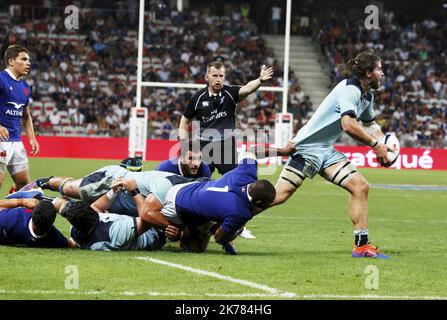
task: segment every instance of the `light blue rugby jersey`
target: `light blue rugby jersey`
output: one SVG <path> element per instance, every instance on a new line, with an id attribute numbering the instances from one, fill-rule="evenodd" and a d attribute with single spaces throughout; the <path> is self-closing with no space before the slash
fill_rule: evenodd
<path id="1" fill-rule="evenodd" d="M 370 90 L 363 94 L 359 80 L 355 78 L 350 78 L 341 81 L 328 95 L 319 106 L 309 121 L 301 128 L 293 139 L 296 147 L 301 146 L 328 146 L 333 145 L 343 132 L 341 125 L 341 118 L 345 115 L 350 115 L 364 122 L 370 122 L 375 120 L 375 114 L 373 108 L 373 95 Z"/>
<path id="2" fill-rule="evenodd" d="M 128 171 L 123 176 L 124 179 L 135 179 L 137 183 L 138 188 L 143 196 L 146 197 L 152 193 L 160 203 L 164 203 L 168 190 L 174 185 L 182 183 L 191 182 L 192 179 L 183 177 L 169 172 L 153 171 L 134 172 Z M 138 216 L 138 213 L 135 202 L 130 194 L 126 190 L 118 193 L 117 197 L 115 198 L 109 211 L 120 214 L 124 214 L 134 216 Z"/>
<path id="3" fill-rule="evenodd" d="M 99 213 L 99 221 L 95 229 L 94 233 L 89 239 L 85 239 L 82 234 L 77 231 L 73 226 L 71 229 L 71 236 L 76 243 L 83 249 L 98 251 L 110 251 L 133 250 L 160 250 L 166 241 L 164 231 L 151 228 L 139 236 L 136 235 L 136 218 L 124 215 L 108 214 Z"/>

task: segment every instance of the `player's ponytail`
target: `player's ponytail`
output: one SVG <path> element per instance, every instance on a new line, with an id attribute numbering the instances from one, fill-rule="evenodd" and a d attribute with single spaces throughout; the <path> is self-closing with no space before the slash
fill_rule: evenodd
<path id="1" fill-rule="evenodd" d="M 381 61 L 380 57 L 375 54 L 373 50 L 369 49 L 358 54 L 354 59 L 350 59 L 346 64 L 339 66 L 339 69 L 345 78 L 354 77 L 360 79 L 365 77 L 367 71 L 371 72 L 375 69 L 377 62 Z"/>
<path id="2" fill-rule="evenodd" d="M 353 73 L 353 69 L 355 64 L 355 60 L 354 59 L 350 59 L 346 64 L 343 64 L 339 66 L 339 70 L 340 70 L 343 76 L 343 77 L 348 78 L 352 77 Z"/>

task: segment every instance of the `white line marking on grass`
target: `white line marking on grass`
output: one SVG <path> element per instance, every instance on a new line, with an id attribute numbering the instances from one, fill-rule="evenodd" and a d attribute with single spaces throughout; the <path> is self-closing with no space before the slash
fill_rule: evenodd
<path id="1" fill-rule="evenodd" d="M 447 296 L 403 296 L 381 295 L 343 295 L 321 294 L 309 294 L 300 296 L 305 299 L 374 299 L 389 300 L 393 299 L 402 300 L 447 300 Z"/>
<path id="2" fill-rule="evenodd" d="M 312 192 L 302 191 L 298 191 L 297 195 L 307 195 L 316 196 L 314 195 L 323 196 L 332 196 L 345 197 L 349 194 L 345 192 L 317 192 L 319 191 Z M 405 193 L 401 191 L 400 193 L 399 191 L 399 197 L 415 198 L 415 194 L 413 193 Z M 395 198 L 397 194 L 391 193 L 386 193 L 380 195 L 381 198 L 386 197 L 391 197 Z M 417 197 L 433 197 L 433 194 L 418 194 Z M 446 198 L 447 196 L 447 195 L 443 194 L 438 194 L 437 193 L 436 198 Z"/>
<path id="3" fill-rule="evenodd" d="M 200 294 L 180 292 L 176 293 L 162 292 L 143 292 L 126 291 L 118 292 L 100 291 L 92 290 L 88 291 L 68 290 L 8 290 L 0 289 L 0 294 L 23 294 L 46 295 L 73 295 L 85 295 L 89 296 L 104 295 L 111 295 L 129 297 L 133 296 L 164 297 L 196 297 L 229 298 L 267 298 L 284 297 L 283 295 L 255 293 L 251 294 L 247 293 L 235 294 L 224 294 L 208 293 Z M 390 300 L 394 299 L 401 300 L 447 300 L 447 296 L 403 296 L 381 295 L 347 295 L 325 294 L 312 294 L 296 295 L 294 294 L 293 298 L 304 299 L 377 299 Z"/>
<path id="4" fill-rule="evenodd" d="M 269 287 L 265 285 L 259 284 L 249 281 L 235 278 L 228 276 L 223 275 L 213 272 L 205 271 L 207 270 L 196 269 L 186 266 L 148 257 L 136 257 L 136 259 L 142 260 L 171 267 L 194 273 L 215 278 L 229 282 L 238 284 L 252 288 L 261 290 L 271 295 L 274 295 L 278 297 L 287 297 L 289 298 L 296 297 L 296 293 L 287 292 L 283 292 L 277 289 Z"/>
<path id="5" fill-rule="evenodd" d="M 293 220 L 310 220 L 333 221 L 344 221 L 349 218 L 341 218 L 319 217 L 308 217 L 290 216 L 264 215 L 260 215 L 255 219 L 273 219 L 278 220 L 276 219 Z M 421 220 L 401 219 L 376 218 L 374 219 L 370 219 L 370 221 L 389 222 L 393 222 L 400 223 L 404 222 L 409 223 L 447 223 L 447 220 Z"/>
<path id="6" fill-rule="evenodd" d="M 256 293 L 226 294 L 214 293 L 205 293 L 201 294 L 182 292 L 164 292 L 124 291 L 120 292 L 114 291 L 102 291 L 92 290 L 88 291 L 70 290 L 8 290 L 0 289 L 0 294 L 23 294 L 46 295 L 85 295 L 89 296 L 104 295 L 125 296 L 126 297 L 132 296 L 165 297 L 198 297 L 229 298 L 273 298 L 284 297 L 289 298 L 284 293 L 280 294 Z M 296 297 L 295 293 L 292 297 Z"/>

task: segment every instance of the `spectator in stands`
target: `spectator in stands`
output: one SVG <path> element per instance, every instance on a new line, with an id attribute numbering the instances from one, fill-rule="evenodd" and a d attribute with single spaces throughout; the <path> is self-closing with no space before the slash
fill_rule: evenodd
<path id="1" fill-rule="evenodd" d="M 270 24 L 271 28 L 270 29 L 270 33 L 274 35 L 277 35 L 279 30 L 279 24 L 281 21 L 281 16 L 282 10 L 281 6 L 280 1 L 276 1 L 274 5 L 271 8 L 271 13 Z"/>

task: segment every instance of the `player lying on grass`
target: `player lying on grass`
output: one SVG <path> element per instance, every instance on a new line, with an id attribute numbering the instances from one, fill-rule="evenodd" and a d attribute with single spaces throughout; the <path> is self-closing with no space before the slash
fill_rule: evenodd
<path id="1" fill-rule="evenodd" d="M 159 201 L 163 202 L 166 194 L 170 187 L 176 184 L 193 181 L 193 178 L 186 178 L 172 173 L 155 171 L 130 171 L 122 166 L 113 165 L 104 167 L 88 175 L 81 179 L 74 180 L 70 178 L 60 177 L 52 177 L 41 179 L 37 179 L 34 184 L 24 187 L 23 189 L 36 186 L 46 188 L 52 190 L 60 190 L 62 195 L 74 198 L 80 198 L 85 201 L 91 203 L 111 189 L 114 179 L 121 177 L 127 180 L 132 179 L 136 179 L 139 192 L 145 197 L 149 194 L 154 194 Z M 111 212 L 137 217 L 138 211 L 132 194 L 128 192 L 119 192 L 117 196 L 114 200 L 110 208 Z"/>
<path id="2" fill-rule="evenodd" d="M 154 195 L 149 195 L 146 199 L 141 216 L 147 223 L 161 228 L 165 228 L 171 225 L 176 226 L 187 226 L 190 231 L 188 240 L 182 240 L 183 244 L 195 252 L 203 252 L 207 248 L 209 237 L 204 236 L 204 231 L 209 231 L 214 235 L 216 242 L 226 247 L 227 252 L 235 254 L 235 250 L 231 246 L 231 241 L 237 237 L 244 225 L 258 213 L 269 206 L 275 198 L 276 193 L 273 185 L 268 180 L 257 180 L 257 162 L 253 153 L 242 153 L 237 167 L 223 175 L 220 179 L 209 181 L 202 181 L 176 185 L 170 188 L 163 202 L 158 201 Z M 209 229 L 210 222 L 218 223 Z M 191 234 L 191 230 L 196 230 L 195 234 Z"/>
<path id="3" fill-rule="evenodd" d="M 142 164 L 140 160 L 136 158 L 128 158 L 121 161 L 120 165 L 112 165 L 103 167 L 79 179 L 75 179 L 63 176 L 57 177 L 53 176 L 37 179 L 21 189 L 21 191 L 25 191 L 36 188 L 44 189 L 61 192 L 61 195 L 90 202 L 94 201 L 111 189 L 111 185 L 114 179 L 119 176 L 123 176 L 129 172 L 142 172 Z"/>
<path id="4" fill-rule="evenodd" d="M 181 155 L 178 157 L 174 157 L 164 161 L 159 164 L 155 170 L 160 171 L 175 173 L 185 177 L 192 178 L 199 178 L 203 177 L 207 178 L 211 178 L 211 172 L 209 167 L 206 163 L 202 161 L 202 152 L 199 150 L 194 150 L 194 146 L 199 146 L 200 142 L 193 140 L 189 140 L 187 144 L 182 145 Z M 256 237 L 252 235 L 250 230 L 244 228 L 240 235 L 242 237 L 252 239 Z"/>
<path id="5" fill-rule="evenodd" d="M 67 219 L 72 226 L 71 231 L 71 239 L 79 248 L 88 250 L 103 251 L 142 250 L 159 250 L 165 245 L 167 237 L 173 240 L 177 240 L 179 236 L 179 229 L 171 226 L 165 230 L 157 228 L 152 228 L 139 217 L 134 217 L 109 213 L 105 213 L 111 206 L 114 199 L 121 190 L 131 192 L 137 188 L 137 184 L 135 180 L 125 180 L 118 178 L 113 181 L 111 190 L 97 200 L 91 205 L 84 201 L 67 201 L 60 211 L 61 215 Z M 143 200 L 139 198 L 136 202 L 139 213 L 142 212 Z"/>
<path id="6" fill-rule="evenodd" d="M 0 199 L 0 245 L 19 245 L 33 247 L 58 248 L 76 247 L 75 243 L 69 240 L 53 225 L 56 218 L 57 210 L 63 202 L 57 201 L 53 204 L 50 200 L 38 200 L 43 198 L 43 193 L 36 191 L 30 195 L 25 193 L 18 193 L 21 198 Z"/>
<path id="7" fill-rule="evenodd" d="M 128 171 L 135 172 L 142 172 L 142 164 L 140 160 L 136 158 L 128 158 L 121 161 L 120 165 L 105 166 L 79 179 L 75 179 L 63 176 L 57 177 L 52 176 L 38 179 L 23 188 L 25 191 L 35 187 L 54 191 L 58 191 L 63 195 L 71 198 L 80 199 L 90 202 L 94 201 L 107 192 L 110 188 L 112 181 L 119 176 L 124 177 Z M 201 152 L 194 152 L 188 149 L 182 156 L 169 159 L 159 164 L 156 171 L 169 172 L 190 178 L 211 177 L 211 173 L 208 166 L 201 161 Z"/>
<path id="8" fill-rule="evenodd" d="M 333 145 L 344 131 L 356 140 L 373 148 L 381 165 L 387 167 L 392 164 L 387 157 L 388 148 L 379 141 L 383 134 L 380 128 L 376 123 L 373 105 L 374 98 L 371 89 L 378 89 L 383 75 L 380 58 L 371 51 L 365 51 L 358 54 L 356 58 L 348 62 L 347 73 L 350 77 L 340 82 L 329 94 L 310 119 L 298 132 L 292 141 L 286 148 L 289 153 L 289 158 L 275 186 L 276 190 L 276 197 L 272 205 L 277 205 L 283 203 L 294 194 L 306 178 L 312 178 L 317 174 L 334 184 L 343 188 L 350 193 L 348 208 L 350 217 L 354 228 L 354 249 L 351 257 L 381 258 L 385 259 L 389 257 L 380 253 L 377 248 L 370 244 L 368 236 L 368 194 L 369 188 L 367 180 L 360 174 L 343 153 L 336 150 Z M 268 151 L 259 153 L 268 155 Z"/>

